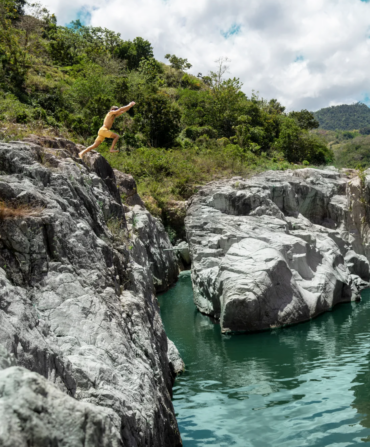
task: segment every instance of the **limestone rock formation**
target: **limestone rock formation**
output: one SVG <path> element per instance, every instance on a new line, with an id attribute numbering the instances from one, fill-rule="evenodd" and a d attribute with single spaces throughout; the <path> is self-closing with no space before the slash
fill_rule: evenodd
<path id="1" fill-rule="evenodd" d="M 170 363 L 170 367 L 173 372 L 174 376 L 175 376 L 181 373 L 185 370 L 185 365 L 180 355 L 178 350 L 173 342 L 169 339 L 168 340 L 168 356 Z"/>
<path id="2" fill-rule="evenodd" d="M 115 447 L 122 446 L 121 436 L 113 420 L 117 418 L 113 410 L 107 408 L 78 401 L 60 390 L 52 383 L 37 373 L 31 372 L 24 368 L 13 366 L 0 371 L 0 418 L 1 422 L 0 439 L 2 447 L 21 447 L 36 446 L 40 447 L 53 445 L 57 446 L 72 447 L 94 446 L 99 447 Z"/>
<path id="3" fill-rule="evenodd" d="M 209 184 L 193 197 L 185 220 L 192 261 L 192 275 L 195 303 L 200 311 L 220 319 L 222 331 L 257 331 L 304 321 L 330 309 L 338 303 L 358 299 L 358 293 L 369 281 L 369 253 L 366 242 L 370 233 L 367 226 L 359 196 L 366 194 L 370 199 L 370 175 L 360 190 L 353 172 L 340 172 L 332 168 L 325 170 L 306 169 L 282 172 L 270 171 L 247 180 L 240 178 Z"/>
<path id="4" fill-rule="evenodd" d="M 138 205 L 129 208 L 129 211 L 125 214 L 131 238 L 134 243 L 135 253 L 138 258 L 142 259 L 141 250 L 137 250 L 138 246 L 135 242 L 138 242 L 145 250 L 143 261 L 147 260 L 149 268 L 151 272 L 155 288 L 157 292 L 162 292 L 166 290 L 177 280 L 179 273 L 179 268 L 173 251 L 171 251 L 172 245 L 163 225 L 158 219 L 154 217 L 144 208 Z"/>
<path id="5" fill-rule="evenodd" d="M 161 262 L 176 271 L 176 262 L 166 255 L 161 260 L 160 245 L 169 243 L 161 233 L 153 259 L 148 256 L 149 248 L 144 245 L 153 241 L 157 227 L 150 224 L 151 238 L 141 240 L 139 231 L 133 236 L 127 225 L 114 172 L 104 158 L 93 152 L 88 154 L 83 162 L 76 157 L 78 148 L 72 143 L 59 140 L 55 145 L 40 138 L 36 143 L 0 143 L 0 197 L 3 209 L 0 225 L 0 345 L 14 359 L 0 361 L 3 370 L 0 374 L 0 445 L 75 446 L 180 446 L 181 442 L 171 400 L 173 374 L 169 364 L 167 338 L 163 328 L 155 295 L 152 271 L 164 285 L 177 277 L 168 269 L 162 274 L 156 271 L 151 262 Z M 62 439 L 61 433 L 69 422 L 69 434 Z"/>

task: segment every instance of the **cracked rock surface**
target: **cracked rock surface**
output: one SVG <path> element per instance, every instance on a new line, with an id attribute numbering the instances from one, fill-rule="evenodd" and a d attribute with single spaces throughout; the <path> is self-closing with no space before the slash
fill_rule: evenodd
<path id="1" fill-rule="evenodd" d="M 177 277 L 177 265 L 174 256 L 166 252 L 161 256 L 163 246 L 170 246 L 170 242 L 156 221 L 148 223 L 150 236 L 144 237 L 146 221 L 152 218 L 145 209 L 141 208 L 138 228 L 130 230 L 131 208 L 122 206 L 114 172 L 105 159 L 92 151 L 82 161 L 77 158 L 79 148 L 65 140 L 32 139 L 28 142 L 0 143 L 0 199 L 10 207 L 27 210 L 18 217 L 0 220 L 0 436 L 0 445 L 8 446 L 181 446 L 181 440 L 171 400 L 173 373 L 169 363 L 167 338 L 160 318 L 153 278 L 167 288 Z M 147 247 L 155 239 L 156 247 Z"/>
<path id="2" fill-rule="evenodd" d="M 185 222 L 192 262 L 192 277 L 195 303 L 200 311 L 220 319 L 222 331 L 257 331 L 305 321 L 321 313 L 329 310 L 338 303 L 359 299 L 359 291 L 369 284 L 369 250 L 368 207 L 363 205 L 370 202 L 370 175 L 359 180 L 354 171 L 339 171 L 333 168 L 322 170 L 308 169 L 281 172 L 270 171 L 249 179 L 236 178 L 212 183 L 204 187 L 191 201 Z"/>

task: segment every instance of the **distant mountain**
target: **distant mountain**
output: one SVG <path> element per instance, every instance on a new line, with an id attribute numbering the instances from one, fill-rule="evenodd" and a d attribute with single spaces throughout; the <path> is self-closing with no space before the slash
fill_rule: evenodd
<path id="1" fill-rule="evenodd" d="M 320 124 L 320 128 L 328 130 L 351 130 L 365 128 L 370 126 L 370 108 L 361 102 L 350 105 L 345 104 L 321 109 L 313 113 Z"/>

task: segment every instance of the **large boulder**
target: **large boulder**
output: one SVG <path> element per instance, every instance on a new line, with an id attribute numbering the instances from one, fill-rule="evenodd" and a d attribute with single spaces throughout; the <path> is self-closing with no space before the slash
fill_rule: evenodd
<path id="1" fill-rule="evenodd" d="M 333 168 L 326 170 L 306 169 L 282 172 L 267 172 L 247 180 L 240 178 L 212 183 L 203 188 L 192 200 L 185 221 L 192 262 L 192 276 L 195 303 L 200 311 L 220 319 L 222 331 L 257 331 L 305 321 L 330 309 L 338 303 L 359 299 L 358 291 L 369 279 L 369 263 L 359 250 L 360 243 L 353 247 L 354 237 L 348 229 L 352 224 L 347 195 L 349 178 Z"/>
<path id="2" fill-rule="evenodd" d="M 161 320 L 153 282 L 151 265 L 144 244 L 137 235 L 130 234 L 113 171 L 105 159 L 95 152 L 88 154 L 83 162 L 77 157 L 78 149 L 73 143 L 51 147 L 45 142 L 43 147 L 34 142 L 24 143 L 0 144 L 0 198 L 3 211 L 0 223 L 0 345 L 15 362 L 0 362 L 5 369 L 0 373 L 0 445 L 73 446 L 77 445 L 142 446 L 181 446 L 181 441 L 171 400 L 173 375 L 167 353 L 167 339 Z"/>
<path id="3" fill-rule="evenodd" d="M 182 373 L 185 369 L 185 365 L 181 357 L 177 348 L 173 342 L 169 339 L 168 340 L 168 356 L 170 364 L 171 371 L 172 371 L 174 376 L 178 376 L 177 375 Z"/>

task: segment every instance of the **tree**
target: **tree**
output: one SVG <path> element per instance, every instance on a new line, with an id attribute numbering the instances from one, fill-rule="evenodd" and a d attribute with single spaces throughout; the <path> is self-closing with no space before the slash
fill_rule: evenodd
<path id="1" fill-rule="evenodd" d="M 134 70 L 138 68 L 141 60 L 144 59 L 150 60 L 149 59 L 153 58 L 153 50 L 152 46 L 149 41 L 145 40 L 141 37 L 137 37 L 132 41 L 124 41 L 114 50 L 114 54 L 119 58 L 127 61 L 127 68 L 130 70 Z"/>
<path id="2" fill-rule="evenodd" d="M 14 9 L 16 13 L 14 19 L 16 20 L 23 16 L 25 12 L 24 9 L 27 3 L 27 1 L 25 0 L 14 0 Z"/>
<path id="3" fill-rule="evenodd" d="M 290 112 L 288 116 L 291 118 L 295 119 L 300 128 L 305 130 L 309 130 L 314 129 L 319 127 L 319 123 L 312 112 L 307 111 L 309 110 L 304 109 L 299 112 L 295 111 Z"/>
<path id="4" fill-rule="evenodd" d="M 20 41 L 25 32 L 13 26 L 13 21 L 19 19 L 22 8 L 22 4 L 13 0 L 2 0 L 0 4 L 0 66 L 3 73 L 3 86 L 12 90 L 17 90 L 21 88 L 24 82 L 25 76 L 30 66 L 28 54 L 21 46 Z"/>
<path id="5" fill-rule="evenodd" d="M 276 143 L 276 147 L 284 153 L 284 156 L 289 162 L 294 163 L 305 161 L 317 164 L 324 164 L 333 159 L 333 153 L 328 149 L 326 145 L 314 135 L 309 134 L 307 130 L 302 130 L 295 119 L 287 116 L 283 121 L 279 137 Z"/>
<path id="6" fill-rule="evenodd" d="M 230 62 L 230 59 L 226 57 L 221 57 L 214 62 L 217 63 L 217 68 L 215 72 L 211 71 L 209 76 L 208 77 L 211 81 L 211 83 L 214 88 L 218 88 L 222 83 L 224 79 L 224 75 L 227 71 L 228 73 L 229 65 L 226 64 Z"/>
<path id="7" fill-rule="evenodd" d="M 82 57 L 81 50 L 85 48 L 85 43 L 80 33 L 76 32 L 74 29 L 70 29 L 66 27 L 55 27 L 49 30 L 49 52 L 54 62 L 59 65 L 64 66 L 69 66 L 80 63 Z"/>
<path id="8" fill-rule="evenodd" d="M 153 58 L 149 58 L 151 59 L 142 59 L 139 64 L 138 71 L 145 76 L 147 82 L 153 82 L 157 80 L 158 78 L 158 74 L 162 72 L 162 68 L 159 62 L 158 62 Z"/>
<path id="9" fill-rule="evenodd" d="M 134 119 L 137 126 L 137 130 L 140 131 L 146 135 L 151 146 L 156 147 L 162 147 L 166 148 L 171 146 L 174 142 L 175 138 L 179 135 L 180 129 L 180 112 L 179 108 L 172 104 L 168 97 L 163 94 L 152 94 L 145 97 L 144 96 L 137 106 Z"/>
<path id="10" fill-rule="evenodd" d="M 166 53 L 165 58 L 168 59 L 171 64 L 171 67 L 176 69 L 179 70 L 184 71 L 190 69 L 192 66 L 188 61 L 187 59 L 180 58 L 174 55 L 168 54 L 167 55 Z"/>
<path id="11" fill-rule="evenodd" d="M 359 131 L 361 135 L 370 135 L 370 126 L 365 126 L 367 127 L 360 128 Z"/>

